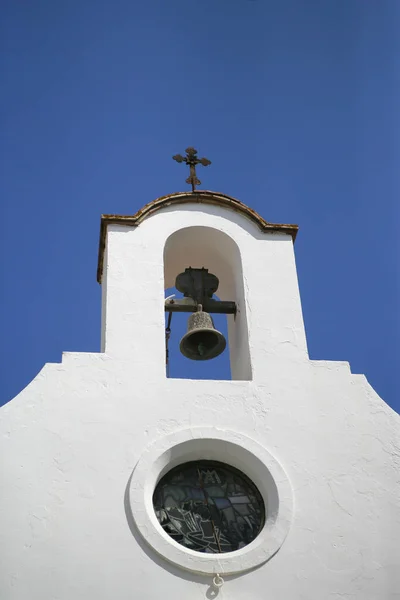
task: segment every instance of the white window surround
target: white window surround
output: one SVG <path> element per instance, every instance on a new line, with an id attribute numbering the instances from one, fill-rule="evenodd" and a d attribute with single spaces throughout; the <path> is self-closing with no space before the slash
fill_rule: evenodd
<path id="1" fill-rule="evenodd" d="M 289 532 L 293 511 L 293 497 L 291 485 L 286 474 L 281 466 L 269 451 L 253 440 L 239 433 L 213 427 L 204 427 L 200 426 L 178 431 L 161 438 L 146 448 L 139 460 L 132 474 L 130 484 L 130 505 L 133 518 L 140 533 L 148 544 L 160 555 L 175 565 L 190 571 L 205 574 L 228 574 L 246 571 L 265 563 L 279 550 Z M 231 553 L 217 554 L 204 554 L 188 549 L 174 541 L 159 524 L 153 508 L 153 492 L 158 482 L 165 473 L 179 464 L 199 459 L 219 461 L 238 468 L 250 478 L 258 488 L 266 505 L 266 522 L 260 534 L 247 546 Z"/>

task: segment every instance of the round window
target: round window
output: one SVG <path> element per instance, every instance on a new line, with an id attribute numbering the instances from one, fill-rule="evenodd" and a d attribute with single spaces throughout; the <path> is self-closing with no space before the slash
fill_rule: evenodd
<path id="1" fill-rule="evenodd" d="M 251 543 L 260 532 L 265 522 L 265 506 L 259 491 L 249 478 L 237 469 L 222 463 L 211 461 L 196 461 L 179 465 L 164 475 L 157 484 L 153 497 L 153 506 L 159 522 L 167 534 L 178 543 L 195 551 L 209 553 L 225 553 L 237 550 Z"/>

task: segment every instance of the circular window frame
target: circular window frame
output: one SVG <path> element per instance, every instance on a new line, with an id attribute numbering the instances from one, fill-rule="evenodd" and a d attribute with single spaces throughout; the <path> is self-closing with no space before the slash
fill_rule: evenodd
<path id="1" fill-rule="evenodd" d="M 146 542 L 161 556 L 173 564 L 190 571 L 205 574 L 231 574 L 247 571 L 268 561 L 281 547 L 289 531 L 293 513 L 293 498 L 292 489 L 288 478 L 282 467 L 266 448 L 248 437 L 238 433 L 211 427 L 194 427 L 170 434 L 156 441 L 146 448 L 135 467 L 130 480 L 129 492 L 131 513 L 138 530 Z M 201 553 L 187 548 L 178 543 L 167 534 L 159 523 L 153 507 L 153 495 L 156 485 L 167 472 L 180 464 L 195 460 L 211 460 L 224 463 L 242 471 L 257 487 L 262 496 L 266 510 L 264 526 L 258 535 L 250 544 L 233 552 L 218 554 Z"/>

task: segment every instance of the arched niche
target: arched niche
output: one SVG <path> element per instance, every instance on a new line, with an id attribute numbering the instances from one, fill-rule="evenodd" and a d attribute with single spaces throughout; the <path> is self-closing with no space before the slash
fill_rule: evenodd
<path id="1" fill-rule="evenodd" d="M 252 380 L 252 373 L 250 356 L 242 264 L 239 248 L 233 239 L 223 232 L 214 228 L 201 226 L 191 226 L 177 231 L 170 235 L 166 242 L 164 250 L 164 289 L 174 287 L 176 276 L 188 267 L 199 268 L 205 267 L 219 278 L 219 286 L 217 293 L 218 299 L 235 301 L 237 305 L 237 315 L 228 315 L 228 349 L 230 357 L 232 380 Z"/>

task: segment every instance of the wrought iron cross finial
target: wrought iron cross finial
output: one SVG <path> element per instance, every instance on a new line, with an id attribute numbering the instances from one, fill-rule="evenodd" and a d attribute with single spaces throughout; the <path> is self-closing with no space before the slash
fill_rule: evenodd
<path id="1" fill-rule="evenodd" d="M 187 155 L 185 157 L 179 154 L 173 156 L 172 158 L 179 163 L 183 162 L 190 167 L 190 174 L 185 183 L 192 184 L 192 191 L 195 191 L 196 185 L 200 185 L 201 181 L 197 178 L 196 169 L 196 165 L 199 164 L 206 166 L 210 165 L 211 161 L 206 158 L 198 158 L 196 149 L 192 147 L 188 147 L 185 151 Z"/>

